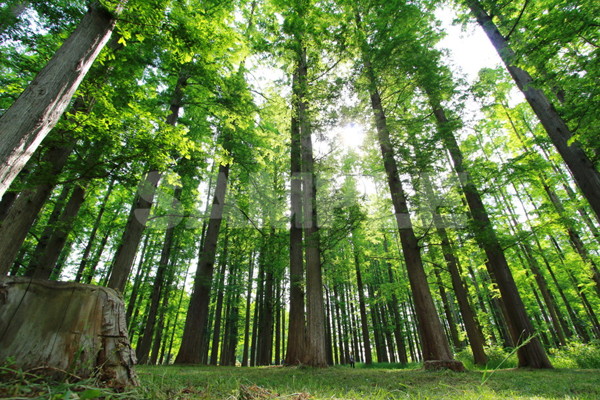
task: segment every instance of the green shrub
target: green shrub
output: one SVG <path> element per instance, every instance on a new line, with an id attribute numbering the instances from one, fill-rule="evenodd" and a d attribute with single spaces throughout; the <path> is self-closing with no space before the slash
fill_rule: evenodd
<path id="1" fill-rule="evenodd" d="M 551 360 L 556 368 L 571 368 L 594 369 L 600 368 L 600 341 L 595 341 L 587 344 L 576 342 L 570 342 L 566 347 L 556 350 L 553 355 L 552 353 Z"/>
<path id="2" fill-rule="evenodd" d="M 485 352 L 488 357 L 488 362 L 483 368 L 474 364 L 471 349 L 467 347 L 456 353 L 456 359 L 462 362 L 467 369 L 489 369 L 510 368 L 514 368 L 518 366 L 518 360 L 515 352 L 512 351 L 515 349 L 509 348 L 505 349 L 499 346 L 491 346 L 485 348 Z"/>

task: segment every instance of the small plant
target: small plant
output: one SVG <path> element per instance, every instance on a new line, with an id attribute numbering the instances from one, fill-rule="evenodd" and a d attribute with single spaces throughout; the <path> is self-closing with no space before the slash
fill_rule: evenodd
<path id="1" fill-rule="evenodd" d="M 12 398 L 25 399 L 29 398 L 57 400 L 89 400 L 93 399 L 114 400 L 132 400 L 136 399 L 135 392 L 118 392 L 112 389 L 96 387 L 96 383 L 91 379 L 83 380 L 65 371 L 60 371 L 56 370 L 54 376 L 61 376 L 60 379 L 51 377 L 30 371 L 24 371 L 13 366 L 9 363 L 0 366 L 0 398 Z M 45 368 L 39 368 L 35 371 L 43 370 Z"/>

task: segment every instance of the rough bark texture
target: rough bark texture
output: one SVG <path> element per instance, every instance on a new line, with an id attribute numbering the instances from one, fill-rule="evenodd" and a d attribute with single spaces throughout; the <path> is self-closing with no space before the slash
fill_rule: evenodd
<path id="1" fill-rule="evenodd" d="M 0 119 L 0 195 L 1 197 L 42 141 L 55 125 L 67 107 L 73 95 L 99 53 L 108 41 L 116 22 L 116 14 L 120 12 L 126 1 L 122 0 L 119 5 L 116 12 L 112 13 L 95 1 L 90 5 L 89 10 L 77 28 L 63 44 L 48 63 L 37 75 L 26 89 Z"/>
<path id="2" fill-rule="evenodd" d="M 467 3 L 478 23 L 483 29 L 505 64 L 508 71 L 544 127 L 554 145 L 572 173 L 577 184 L 595 212 L 597 218 L 600 222 L 600 174 L 594 167 L 593 163 L 575 140 L 571 142 L 572 134 L 569 128 L 560 116 L 543 91 L 537 88 L 533 79 L 528 73 L 513 64 L 515 55 L 506 38 L 501 34 L 491 18 L 484 10 L 479 2 L 475 0 L 469 0 Z"/>
<path id="3" fill-rule="evenodd" d="M 84 378 L 95 377 L 108 386 L 120 388 L 139 384 L 134 370 L 135 356 L 130 346 L 125 320 L 123 301 L 113 290 L 89 285 L 10 277 L 12 278 L 0 278 L 0 363 L 10 357 L 16 366 L 25 370 L 35 369 L 36 374 L 48 373 L 53 375 L 60 371 Z"/>

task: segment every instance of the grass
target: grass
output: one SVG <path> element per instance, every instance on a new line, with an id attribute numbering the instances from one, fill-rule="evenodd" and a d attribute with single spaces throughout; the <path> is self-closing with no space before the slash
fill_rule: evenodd
<path id="1" fill-rule="evenodd" d="M 585 400 L 600 399 L 600 346 L 574 343 L 560 351 L 552 351 L 551 358 L 555 369 L 545 370 L 515 369 L 516 357 L 500 349 L 489 349 L 490 362 L 486 368 L 478 369 L 469 362 L 470 356 L 467 351 L 456 355 L 469 369 L 465 374 L 448 371 L 431 372 L 420 369 L 418 363 L 403 367 L 398 364 L 376 364 L 369 366 L 358 364 L 355 369 L 344 366 L 337 366 L 324 369 L 278 367 L 258 367 L 252 368 L 193 366 L 137 366 L 141 386 L 124 393 L 96 387 L 93 381 L 81 381 L 67 375 L 59 382 L 50 382 L 34 374 L 0 366 L 0 399 L 79 400 L 92 399 L 115 400 L 262 400 L 357 399 L 386 400 L 407 399 L 430 400 L 444 399 L 487 400 L 507 399 L 522 400 Z"/>
<path id="2" fill-rule="evenodd" d="M 511 369 L 496 370 L 491 376 L 489 371 L 473 371 L 458 373 L 448 371 L 430 372 L 414 369 L 389 369 L 333 367 L 325 369 L 271 367 L 247 368 L 191 366 L 147 367 L 138 367 L 142 387 L 138 390 L 141 398 L 154 399 L 227 399 L 236 400 L 265 399 L 371 399 L 375 400 L 410 399 L 479 399 L 483 400 L 502 399 L 578 399 L 585 400 L 600 399 L 600 370 L 592 369 L 517 370 Z"/>

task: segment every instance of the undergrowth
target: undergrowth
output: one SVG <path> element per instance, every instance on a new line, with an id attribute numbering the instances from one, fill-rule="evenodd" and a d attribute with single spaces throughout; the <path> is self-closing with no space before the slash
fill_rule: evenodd
<path id="1" fill-rule="evenodd" d="M 450 371 L 431 372 L 422 370 L 419 364 L 379 363 L 368 365 L 357 363 L 356 368 L 337 366 L 324 369 L 273 366 L 252 368 L 191 366 L 138 366 L 137 371 L 142 385 L 125 392 L 99 387 L 93 379 L 83 380 L 65 373 L 61 379 L 50 380 L 32 371 L 24 371 L 4 365 L 0 367 L 0 398 L 15 400 L 23 399 L 76 400 L 94 399 L 111 400 L 194 400 L 200 399 L 251 400 L 367 399 L 376 400 L 416 399 L 427 400 L 447 399 L 482 400 L 513 399 L 591 400 L 600 398 L 600 343 L 588 344 L 572 343 L 562 349 L 549 351 L 554 370 L 513 369 L 518 364 L 514 352 L 488 347 L 487 352 L 490 359 L 486 368 L 473 366 L 468 349 L 456 354 L 469 370 L 463 374 Z"/>

